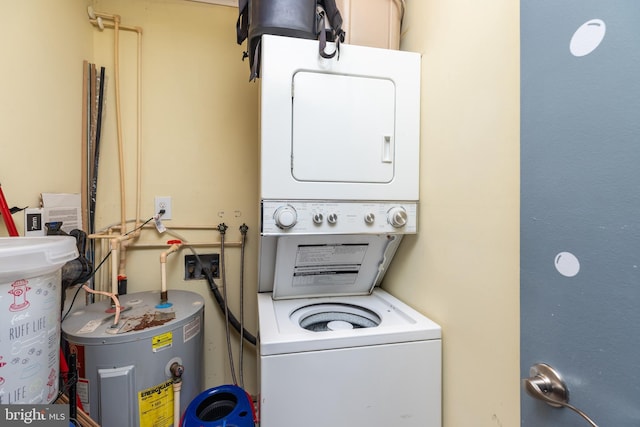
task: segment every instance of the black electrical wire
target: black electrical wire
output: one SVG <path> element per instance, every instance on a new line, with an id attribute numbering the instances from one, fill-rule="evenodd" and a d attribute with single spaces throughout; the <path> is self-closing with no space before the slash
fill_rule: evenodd
<path id="1" fill-rule="evenodd" d="M 82 286 L 78 286 L 78 288 L 76 291 L 67 311 L 64 315 L 61 320 L 61 322 L 63 322 L 69 314 L 81 289 L 82 289 Z M 87 280 L 87 281 L 93 278 L 97 272 L 108 258 L 111 254 L 111 250 L 109 250 L 109 251 L 99 264 L 94 270 Z"/>
<path id="2" fill-rule="evenodd" d="M 155 217 L 151 217 L 139 226 L 128 232 L 124 234 L 125 236 L 135 232 L 138 230 L 142 229 L 143 227 L 151 221 L 155 219 Z M 164 209 L 159 212 L 164 213 Z"/>
<path id="3" fill-rule="evenodd" d="M 83 287 L 82 285 L 79 285 L 74 295 L 67 311 L 61 319 L 60 324 L 64 321 L 71 311 L 79 292 Z M 87 279 L 87 282 L 93 279 L 97 272 L 108 258 L 111 254 L 111 249 L 109 251 Z M 60 340 L 60 346 L 63 351 L 62 357 L 66 358 L 68 355 L 68 349 L 65 349 L 63 337 L 61 335 Z M 76 395 L 70 392 L 69 397 L 69 405 L 75 405 Z M 70 422 L 75 426 L 82 426 L 77 419 L 71 417 Z M 58 395 L 55 400 L 57 401 L 64 393 L 63 389 L 61 387 L 58 392 Z"/>

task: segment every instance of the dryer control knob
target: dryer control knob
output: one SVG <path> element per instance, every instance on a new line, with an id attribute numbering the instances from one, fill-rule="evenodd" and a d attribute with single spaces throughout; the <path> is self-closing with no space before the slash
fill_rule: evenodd
<path id="1" fill-rule="evenodd" d="M 373 213 L 368 213 L 364 215 L 364 220 L 366 224 L 373 224 L 375 220 L 375 214 Z"/>
<path id="2" fill-rule="evenodd" d="M 294 207 L 290 205 L 286 205 L 278 207 L 274 213 L 274 219 L 277 226 L 282 229 L 289 229 L 296 225 L 297 221 L 297 213 Z"/>
<path id="3" fill-rule="evenodd" d="M 407 224 L 408 216 L 406 210 L 402 207 L 392 207 L 388 212 L 388 222 L 395 228 L 399 228 L 403 227 Z"/>
<path id="4" fill-rule="evenodd" d="M 338 219 L 338 215 L 336 213 L 332 213 L 328 215 L 327 220 L 330 224 L 336 224 Z"/>
<path id="5" fill-rule="evenodd" d="M 313 222 L 316 224 L 320 224 L 323 222 L 324 218 L 323 214 L 321 213 L 315 213 L 313 216 Z"/>

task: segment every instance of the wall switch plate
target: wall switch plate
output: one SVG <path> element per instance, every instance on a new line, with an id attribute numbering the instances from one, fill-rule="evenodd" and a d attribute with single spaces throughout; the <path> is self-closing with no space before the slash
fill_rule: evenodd
<path id="1" fill-rule="evenodd" d="M 195 255 L 185 255 L 184 259 L 185 263 L 185 271 L 184 280 L 196 280 L 207 279 L 203 271 L 203 266 L 211 271 L 213 278 L 219 278 L 219 254 L 199 254 L 197 258 L 201 259 L 199 263 Z"/>
<path id="2" fill-rule="evenodd" d="M 171 196 L 155 196 L 155 210 L 154 215 L 158 214 L 159 210 L 164 210 L 165 212 L 160 218 L 160 220 L 168 220 L 172 219 L 172 203 Z"/>

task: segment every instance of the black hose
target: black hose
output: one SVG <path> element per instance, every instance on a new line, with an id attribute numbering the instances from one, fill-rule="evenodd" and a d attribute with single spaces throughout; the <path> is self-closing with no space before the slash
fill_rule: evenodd
<path id="1" fill-rule="evenodd" d="M 249 227 L 243 223 L 239 229 L 242 237 L 241 244 L 240 267 L 240 320 L 242 327 L 244 324 L 244 275 L 246 236 Z M 244 352 L 243 345 L 244 341 L 242 332 L 240 332 L 240 339 L 239 370 L 240 386 L 244 388 L 243 369 L 243 360 Z"/>
<path id="2" fill-rule="evenodd" d="M 230 310 L 228 311 L 229 321 L 230 325 L 239 333 L 240 333 L 245 340 L 254 346 L 257 345 L 257 341 L 256 337 L 243 328 L 240 323 Z M 208 268 L 203 268 L 207 281 L 216 301 L 224 314 L 226 304 L 218 288 L 213 279 L 211 272 Z"/>
<path id="3" fill-rule="evenodd" d="M 218 224 L 218 230 L 220 234 L 220 273 L 223 289 L 223 297 L 226 302 L 228 300 L 225 267 L 225 255 L 224 244 L 226 231 L 228 227 L 224 223 Z M 231 338 L 229 328 L 230 323 L 229 320 L 229 308 L 227 303 L 224 307 L 225 323 L 225 331 L 231 376 L 234 385 L 237 385 L 231 342 Z"/>
<path id="4" fill-rule="evenodd" d="M 202 272 L 205 276 L 211 291 L 224 316 L 228 313 L 229 323 L 246 341 L 255 346 L 257 345 L 257 338 L 245 329 L 232 312 L 228 308 L 223 297 L 214 281 L 212 272 L 210 268 L 202 262 L 199 255 L 191 245 L 187 241 L 184 237 L 168 229 L 169 234 L 181 240 L 191 251 L 195 257 L 197 262 L 200 266 Z"/>

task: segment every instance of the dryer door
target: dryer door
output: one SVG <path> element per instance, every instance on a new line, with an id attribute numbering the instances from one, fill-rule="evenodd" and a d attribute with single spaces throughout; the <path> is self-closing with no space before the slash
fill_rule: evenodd
<path id="1" fill-rule="evenodd" d="M 260 111 L 260 198 L 264 200 L 293 199 L 318 200 L 362 200 L 381 201 L 396 200 L 417 201 L 419 196 L 420 122 L 420 55 L 416 53 L 347 45 L 341 47 L 339 58 L 327 59 L 318 56 L 318 41 L 268 35 L 263 35 L 261 45 Z"/>
<path id="2" fill-rule="evenodd" d="M 297 181 L 319 182 L 388 183 L 394 178 L 395 90 L 393 82 L 387 79 L 332 74 L 302 71 L 295 74 L 293 80 L 292 153 L 292 174 Z"/>

